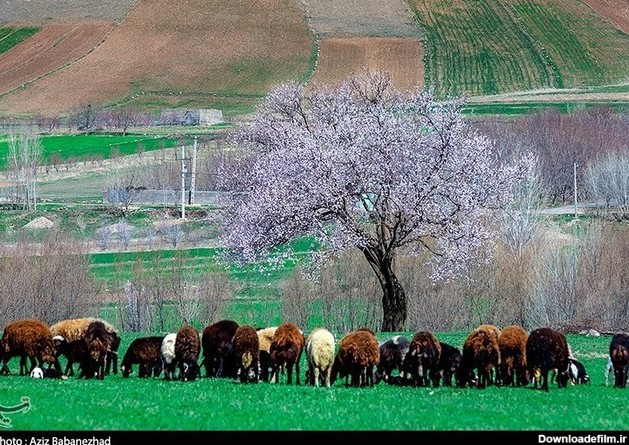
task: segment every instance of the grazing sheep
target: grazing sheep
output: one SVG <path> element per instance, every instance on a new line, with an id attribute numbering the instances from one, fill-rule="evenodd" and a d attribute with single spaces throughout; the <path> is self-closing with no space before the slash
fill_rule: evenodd
<path id="1" fill-rule="evenodd" d="M 164 372 L 164 380 L 174 380 L 175 378 L 176 363 L 175 356 L 175 345 L 177 333 L 168 333 L 164 338 L 162 342 L 161 347 L 162 368 Z"/>
<path id="2" fill-rule="evenodd" d="M 120 368 L 122 377 L 127 378 L 133 371 L 133 365 L 137 363 L 139 367 L 138 374 L 138 378 L 158 377 L 162 370 L 162 365 L 161 346 L 165 336 L 149 336 L 147 337 L 140 337 L 133 340 L 127 349 L 122 361 Z"/>
<path id="3" fill-rule="evenodd" d="M 104 379 L 106 367 L 106 362 L 113 348 L 119 346 L 118 334 L 111 331 L 102 320 L 94 320 L 89 325 L 85 333 L 84 339 L 89 353 L 90 360 L 81 364 L 81 366 L 86 378 L 94 377 L 98 379 Z"/>
<path id="4" fill-rule="evenodd" d="M 279 325 L 274 335 L 270 348 L 270 353 L 272 368 L 271 375 L 269 381 L 272 383 L 278 383 L 281 375 L 286 374 L 286 383 L 291 385 L 292 381 L 293 368 L 295 369 L 296 377 L 296 384 L 300 386 L 300 362 L 305 344 L 305 339 L 302 331 L 295 325 L 289 322 L 286 322 Z"/>
<path id="5" fill-rule="evenodd" d="M 232 346 L 233 356 L 236 367 L 236 376 L 242 383 L 259 382 L 259 359 L 260 351 L 259 338 L 256 330 L 252 326 L 246 325 L 242 325 L 237 328 L 232 341 Z"/>
<path id="6" fill-rule="evenodd" d="M 378 366 L 380 358 L 380 353 L 379 344 L 374 334 L 366 330 L 357 330 L 347 334 L 340 340 L 337 353 L 334 362 L 332 370 L 332 384 L 339 377 L 345 377 L 345 385 L 358 387 L 371 386 L 375 383 L 374 374 L 374 368 Z"/>
<path id="7" fill-rule="evenodd" d="M 627 384 L 627 376 L 629 364 L 629 333 L 620 332 L 613 335 L 609 348 L 609 356 L 611 360 L 614 373 L 614 387 L 619 388 L 625 388 Z"/>
<path id="8" fill-rule="evenodd" d="M 48 378 L 63 379 L 68 378 L 56 369 L 52 367 L 43 367 L 36 366 L 30 373 L 30 377 L 35 379 L 44 378 Z"/>
<path id="9" fill-rule="evenodd" d="M 50 367 L 56 363 L 56 356 L 52 333 L 48 325 L 42 321 L 34 319 L 27 319 L 11 322 L 4 330 L 2 338 L 0 342 L 3 352 L 2 357 L 2 367 L 0 374 L 7 375 L 11 372 L 8 367 L 9 360 L 13 357 L 20 357 L 20 368 L 19 375 L 28 375 L 36 366 L 43 367 L 43 363 L 48 363 Z M 30 360 L 30 367 L 27 367 L 27 360 Z"/>
<path id="10" fill-rule="evenodd" d="M 102 319 L 91 317 L 68 319 L 57 322 L 50 327 L 53 336 L 61 336 L 69 343 L 79 339 L 84 338 L 86 330 L 92 322 L 97 321 L 102 322 L 112 338 L 110 349 L 107 354 L 105 365 L 105 375 L 109 374 L 113 366 L 113 373 L 117 375 L 118 367 L 118 358 L 117 353 L 121 339 L 115 327 L 108 322 Z M 73 370 L 69 371 L 66 365 L 66 375 L 74 375 Z M 71 368 L 72 363 L 68 364 Z M 58 352 L 57 356 L 61 355 Z"/>
<path id="11" fill-rule="evenodd" d="M 87 344 L 84 338 L 76 339 L 70 342 L 61 335 L 57 335 L 53 337 L 57 357 L 64 356 L 67 362 L 63 375 L 71 377 L 75 375 L 73 365 L 75 363 L 79 363 L 80 372 L 79 377 L 85 377 L 82 364 L 89 362 Z M 56 367 L 57 371 L 61 372 L 60 366 Z"/>
<path id="12" fill-rule="evenodd" d="M 335 356 L 335 340 L 333 334 L 325 328 L 317 328 L 311 332 L 305 341 L 306 356 L 308 365 L 308 377 L 305 383 L 320 387 L 320 378 L 323 377 L 324 386 L 331 387 L 331 377 L 332 367 Z"/>
<path id="13" fill-rule="evenodd" d="M 232 339 L 239 324 L 232 320 L 221 320 L 205 327 L 202 333 L 202 344 L 203 356 L 202 365 L 205 367 L 206 377 L 231 377 L 233 372 L 228 355 L 230 355 Z"/>
<path id="14" fill-rule="evenodd" d="M 549 327 L 544 327 L 533 330 L 529 335 L 526 345 L 526 354 L 527 366 L 531 375 L 534 376 L 533 388 L 537 390 L 538 384 L 541 390 L 548 391 L 548 375 L 554 368 L 557 373 L 556 381 L 559 388 L 566 388 L 568 380 L 569 351 L 567 342 L 565 336 L 561 333 Z"/>
<path id="15" fill-rule="evenodd" d="M 201 341 L 199 333 L 195 328 L 189 325 L 185 325 L 178 330 L 174 346 L 176 366 L 179 368 L 179 379 L 183 381 L 191 381 L 196 379 L 199 375 L 199 368 L 198 361 L 200 353 Z"/>
<path id="16" fill-rule="evenodd" d="M 444 342 L 440 342 L 441 347 L 441 351 L 438 368 L 439 368 L 442 382 L 444 386 L 452 387 L 452 379 L 456 374 L 461 363 L 462 357 L 461 351 L 456 347 Z"/>
<path id="17" fill-rule="evenodd" d="M 406 373 L 413 386 L 430 386 L 431 382 L 435 386 L 439 386 L 439 380 L 440 376 L 439 369 L 439 361 L 441 353 L 441 347 L 440 343 L 433 333 L 426 331 L 417 331 L 410 342 L 409 347 L 404 359 L 404 366 Z"/>
<path id="18" fill-rule="evenodd" d="M 500 353 L 500 372 L 501 384 L 509 386 L 524 386 L 528 384 L 529 380 L 526 357 L 526 344 L 528 337 L 528 333 L 523 327 L 516 325 L 511 325 L 504 328 L 501 333 L 498 340 Z"/>
<path id="19" fill-rule="evenodd" d="M 582 384 L 586 384 L 590 382 L 590 378 L 583 363 L 579 361 L 574 358 L 569 358 L 569 364 L 568 373 L 570 381 L 573 385 Z"/>
<path id="20" fill-rule="evenodd" d="M 494 374 L 498 370 L 500 363 L 500 353 L 498 340 L 500 335 L 500 330 L 496 327 L 492 325 L 483 324 L 474 329 L 468 336 L 464 343 L 462 353 L 461 364 L 457 373 L 457 386 L 462 388 L 469 385 L 482 389 L 497 382 Z"/>
<path id="21" fill-rule="evenodd" d="M 391 378 L 393 371 L 396 371 L 403 382 L 405 380 L 404 365 L 404 360 L 409 348 L 410 342 L 405 336 L 397 335 L 379 344 L 380 358 L 375 373 L 375 382 L 382 380 L 386 383 L 393 383 L 397 380 Z"/>
<path id="22" fill-rule="evenodd" d="M 260 368 L 260 380 L 268 382 L 272 371 L 272 366 L 270 354 L 270 348 L 277 326 L 262 328 L 257 330 L 260 346 L 260 354 L 259 358 Z"/>

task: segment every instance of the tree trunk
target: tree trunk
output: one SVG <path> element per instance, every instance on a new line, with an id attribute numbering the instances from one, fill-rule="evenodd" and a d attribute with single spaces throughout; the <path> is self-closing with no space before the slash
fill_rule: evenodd
<path id="1" fill-rule="evenodd" d="M 396 275 L 393 270 L 393 259 L 392 255 L 383 255 L 376 251 L 369 249 L 362 249 L 364 255 L 377 276 L 383 291 L 382 301 L 383 313 L 382 332 L 399 332 L 403 331 L 407 317 L 407 301 L 405 292 Z"/>

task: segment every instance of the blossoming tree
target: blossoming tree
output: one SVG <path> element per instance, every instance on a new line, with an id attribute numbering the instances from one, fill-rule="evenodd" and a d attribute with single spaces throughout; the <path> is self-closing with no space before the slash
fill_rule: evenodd
<path id="1" fill-rule="evenodd" d="M 316 239 L 322 247 L 315 252 L 319 260 L 349 248 L 359 248 L 376 275 L 382 288 L 383 321 L 381 331 L 403 331 L 407 316 L 407 296 L 395 273 L 394 262 L 397 254 L 426 254 L 437 279 L 463 274 L 470 262 L 487 256 L 496 233 L 493 229 L 494 213 L 510 204 L 512 184 L 526 175 L 530 164 L 526 159 L 507 165 L 499 163 L 491 141 L 471 129 L 461 115 L 465 101 L 460 98 L 439 102 L 426 92 L 404 93 L 395 89 L 388 72 L 376 71 L 353 76 L 337 88 L 308 90 L 300 85 L 284 84 L 272 91 L 250 121 L 235 132 L 235 141 L 246 154 L 237 176 L 233 205 L 228 208 L 223 243 L 236 258 L 249 262 L 264 258 L 274 248 L 306 235 Z"/>

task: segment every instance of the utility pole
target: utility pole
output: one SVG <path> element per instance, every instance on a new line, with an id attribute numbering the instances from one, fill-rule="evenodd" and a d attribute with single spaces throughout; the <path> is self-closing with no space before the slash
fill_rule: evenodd
<path id="1" fill-rule="evenodd" d="M 578 219 L 577 198 L 577 165 L 576 160 L 573 165 L 573 180 L 574 200 L 574 217 Z"/>
<path id="2" fill-rule="evenodd" d="M 190 193 L 189 200 L 189 204 L 195 204 L 195 193 L 196 189 L 195 184 L 196 174 L 197 152 L 197 136 L 194 137 L 193 152 L 192 158 L 191 175 Z"/>
<path id="3" fill-rule="evenodd" d="M 185 219 L 185 179 L 187 172 L 185 161 L 185 147 L 183 144 L 181 147 L 181 219 Z"/>

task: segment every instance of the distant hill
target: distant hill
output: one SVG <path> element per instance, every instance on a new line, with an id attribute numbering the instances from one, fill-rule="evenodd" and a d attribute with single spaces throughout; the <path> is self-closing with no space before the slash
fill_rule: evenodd
<path id="1" fill-rule="evenodd" d="M 250 112 L 272 87 L 283 82 L 333 84 L 364 68 L 382 68 L 391 72 L 397 86 L 402 89 L 426 88 L 441 96 L 465 93 L 474 103 L 584 101 L 629 102 L 629 3 L 610 0 L 413 0 L 348 0 L 332 2 L 324 0 L 191 0 L 176 2 L 168 0 L 33 0 L 27 1 L 0 0 L 0 26 L 41 26 L 41 31 L 0 56 L 0 116 L 66 115 L 87 102 L 110 106 L 131 105 L 148 111 L 174 107 L 220 108 L 227 118 Z"/>

